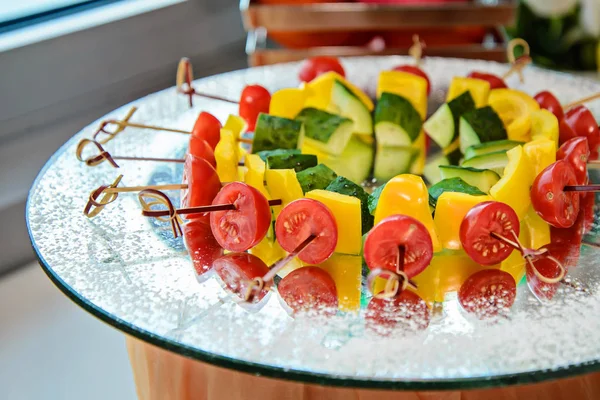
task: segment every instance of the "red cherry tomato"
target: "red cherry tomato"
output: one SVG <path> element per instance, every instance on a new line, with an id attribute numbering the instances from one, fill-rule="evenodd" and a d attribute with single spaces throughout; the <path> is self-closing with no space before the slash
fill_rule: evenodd
<path id="1" fill-rule="evenodd" d="M 192 130 L 192 136 L 205 140 L 211 147 L 213 150 L 218 143 L 220 139 L 220 131 L 222 126 L 219 120 L 211 114 L 207 112 L 201 112 L 198 117 L 196 121 Z"/>
<path id="2" fill-rule="evenodd" d="M 590 153 L 587 138 L 583 137 L 575 137 L 562 144 L 556 155 L 557 160 L 565 160 L 572 168 L 575 174 L 578 185 L 584 185 L 588 183 L 587 164 Z"/>
<path id="3" fill-rule="evenodd" d="M 573 130 L 564 119 L 559 121 L 559 144 L 563 144 L 569 140 L 573 139 L 573 138 L 577 137 L 574 131 Z"/>
<path id="4" fill-rule="evenodd" d="M 541 280 L 538 277 L 531 266 L 527 262 L 526 267 L 526 277 L 528 286 L 532 293 L 540 300 L 551 300 L 556 292 L 560 283 L 548 283 Z M 558 277 L 561 271 L 557 264 L 546 257 L 539 257 L 532 261 L 540 274 L 545 277 L 552 278 Z"/>
<path id="5" fill-rule="evenodd" d="M 572 226 L 568 228 L 557 228 L 553 226 L 550 227 L 551 239 L 551 243 L 545 246 L 553 257 L 557 258 L 561 262 L 565 268 L 571 268 L 577 266 L 583 237 L 585 233 L 586 211 L 581 205 L 581 209 L 577 218 Z M 583 201 L 585 196 L 580 195 L 580 203 Z"/>
<path id="6" fill-rule="evenodd" d="M 516 295 L 516 285 L 512 276 L 508 273 L 504 271 L 493 269 L 488 269 L 477 272 L 469 277 L 463 284 L 458 293 L 458 298 L 461 305 L 467 312 L 474 313 L 477 317 L 482 318 L 492 317 L 503 311 L 505 311 L 513 305 Z"/>
<path id="7" fill-rule="evenodd" d="M 200 276 L 212 270 L 214 261 L 223 255 L 223 250 L 214 237 L 211 230 L 210 224 L 204 219 L 194 219 L 183 225 L 183 230 L 185 243 L 193 263 L 194 268 L 198 276 Z"/>
<path id="8" fill-rule="evenodd" d="M 298 254 L 298 258 L 308 264 L 320 264 L 329 258 L 333 253 L 337 244 L 338 236 L 337 225 L 332 213 L 326 206 L 315 200 L 304 198 L 292 202 L 285 206 L 276 220 L 275 229 L 277 241 L 285 251 L 292 252 L 311 235 L 316 235 L 315 239 Z"/>
<path id="9" fill-rule="evenodd" d="M 466 215 L 461 223 L 460 232 L 460 237 L 462 245 L 466 253 L 477 263 L 483 265 L 494 265 L 504 260 L 509 256 L 513 249 L 505 243 L 491 236 L 492 232 L 509 239 L 514 240 L 513 232 L 518 237 L 520 230 L 519 218 L 515 212 L 511 207 L 504 203 L 493 201 L 487 201 L 479 204 L 473 207 Z"/>
<path id="10" fill-rule="evenodd" d="M 535 95 L 534 98 L 541 108 L 549 111 L 555 115 L 559 122 L 564 119 L 564 112 L 562 107 L 560 103 L 556 97 L 552 93 L 548 91 L 543 91 Z"/>
<path id="11" fill-rule="evenodd" d="M 416 66 L 410 65 L 402 65 L 394 68 L 393 70 L 398 71 L 405 72 L 418 76 L 423 77 L 427 82 L 427 95 L 429 95 L 431 91 L 431 87 L 430 80 L 428 76 L 423 70 Z"/>
<path id="12" fill-rule="evenodd" d="M 595 207 L 596 197 L 594 192 L 590 192 L 588 193 L 582 193 L 580 196 L 580 216 L 583 212 L 583 228 L 584 234 L 590 232 L 593 227 L 595 220 Z"/>
<path id="13" fill-rule="evenodd" d="M 233 182 L 224 186 L 213 200 L 213 205 L 226 204 L 233 204 L 236 208 L 232 210 L 215 211 L 210 214 L 210 222 L 213 233 L 218 243 L 226 250 L 240 252 L 248 250 L 258 244 L 266 235 L 271 222 L 271 211 L 267 199 L 256 189 L 244 183 L 238 182 Z"/>
<path id="14" fill-rule="evenodd" d="M 299 76 L 299 80 L 305 82 L 310 82 L 318 76 L 325 73 L 332 71 L 337 73 L 343 77 L 345 77 L 345 71 L 338 58 L 325 56 L 318 56 L 307 59 L 303 62 L 300 68 Z"/>
<path id="15" fill-rule="evenodd" d="M 181 189 L 181 207 L 184 208 L 210 205 L 217 194 L 221 189 L 221 183 L 214 167 L 211 166 L 209 162 L 204 159 L 195 157 L 193 155 L 187 154 L 185 161 L 182 183 L 188 185 L 188 189 Z M 206 217 L 206 213 L 198 213 L 185 215 L 189 219 Z"/>
<path id="16" fill-rule="evenodd" d="M 188 149 L 188 153 L 198 158 L 202 158 L 209 162 L 216 169 L 216 161 L 213 150 L 210 146 L 207 141 L 192 135 L 190 138 L 190 141 Z"/>
<path id="17" fill-rule="evenodd" d="M 589 109 L 582 105 L 578 105 L 568 110 L 565 115 L 565 121 L 572 129 L 576 136 L 582 136 L 587 137 L 592 159 L 598 159 L 598 146 L 600 143 L 600 131 L 598 124 L 593 115 L 589 110 Z"/>
<path id="18" fill-rule="evenodd" d="M 308 312 L 316 310 L 326 315 L 335 315 L 337 311 L 338 303 L 337 289 L 334 281 L 328 273 L 319 267 L 309 266 L 294 270 L 283 278 L 278 285 L 278 291 L 283 301 L 295 312 Z"/>
<path id="19" fill-rule="evenodd" d="M 408 290 L 405 290 L 393 298 L 379 298 L 373 297 L 368 304 L 365 318 L 369 326 L 377 332 L 385 335 L 388 334 L 399 324 L 406 328 L 416 330 L 421 330 L 426 329 L 430 322 L 431 314 L 426 302 L 418 295 Z"/>
<path id="20" fill-rule="evenodd" d="M 240 97 L 239 110 L 239 115 L 247 122 L 249 131 L 253 131 L 255 129 L 256 121 L 260 113 L 268 113 L 269 111 L 271 96 L 267 89 L 259 85 L 250 85 L 245 87 Z"/>
<path id="21" fill-rule="evenodd" d="M 248 289 L 249 285 L 254 278 L 261 278 L 269 271 L 269 267 L 259 258 L 253 255 L 246 253 L 230 253 L 215 260 L 214 265 L 214 269 L 229 291 L 243 299 Z M 258 302 L 267 295 L 271 285 L 271 282 L 265 282 L 261 291 L 255 294 L 252 301 Z"/>
<path id="22" fill-rule="evenodd" d="M 413 277 L 423 271 L 429 264 L 433 255 L 433 248 L 430 234 L 423 224 L 414 218 L 403 215 L 393 215 L 382 220 L 368 233 L 364 246 L 364 259 L 371 270 L 381 268 L 393 271 L 397 271 L 400 246 L 404 248 L 403 270 L 409 278 Z"/>
<path id="23" fill-rule="evenodd" d="M 483 80 L 489 82 L 490 86 L 490 89 L 507 88 L 508 87 L 502 78 L 501 78 L 496 75 L 477 71 L 473 71 L 467 75 L 467 77 L 477 79 Z"/>
<path id="24" fill-rule="evenodd" d="M 531 199 L 533 207 L 540 217 L 549 224 L 558 228 L 568 228 L 572 226 L 577 218 L 579 211 L 579 193 L 575 192 L 564 192 L 565 185 L 577 185 L 577 179 L 570 165 L 565 160 L 559 160 L 544 169 L 534 180 L 531 190 Z"/>

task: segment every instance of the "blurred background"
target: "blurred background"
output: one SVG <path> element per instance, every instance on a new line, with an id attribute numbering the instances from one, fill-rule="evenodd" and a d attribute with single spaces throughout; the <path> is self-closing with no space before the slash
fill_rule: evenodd
<path id="1" fill-rule="evenodd" d="M 174 74 L 179 57 L 188 56 L 194 65 L 196 78 L 246 67 L 301 59 L 316 54 L 343 56 L 382 54 L 407 54 L 415 33 L 426 43 L 425 55 L 459 57 L 505 61 L 505 45 L 511 37 L 522 37 L 530 43 L 534 62 L 540 66 L 594 75 L 598 69 L 598 38 L 600 34 L 600 0 L 240 0 L 33 0 L 0 0 L 0 221 L 0 398 L 15 399 L 130 399 L 136 397 L 122 336 L 77 308 L 58 291 L 35 263 L 23 218 L 28 189 L 47 159 L 78 130 L 115 108 L 150 93 L 174 85 Z"/>

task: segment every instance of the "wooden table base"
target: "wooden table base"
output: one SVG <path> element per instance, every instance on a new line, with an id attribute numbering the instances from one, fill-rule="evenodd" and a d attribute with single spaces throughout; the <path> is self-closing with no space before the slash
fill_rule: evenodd
<path id="1" fill-rule="evenodd" d="M 440 392 L 398 392 L 360 389 L 351 389 L 305 384 L 255 376 L 202 363 L 167 351 L 127 336 L 127 346 L 133 370 L 139 400 L 230 400 L 255 400 L 314 400 L 318 399 L 337 400 L 472 400 L 480 399 L 493 400 L 517 400 L 600 399 L 600 373 L 530 385 L 483 390 Z"/>

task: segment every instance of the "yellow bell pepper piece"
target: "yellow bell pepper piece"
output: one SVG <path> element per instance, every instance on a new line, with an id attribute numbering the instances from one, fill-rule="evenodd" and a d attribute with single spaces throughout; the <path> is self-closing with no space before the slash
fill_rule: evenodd
<path id="1" fill-rule="evenodd" d="M 503 122 L 507 131 L 508 139 L 518 141 L 526 142 L 530 140 L 531 120 L 531 114 L 540 109 L 539 104 L 530 96 L 523 92 L 512 89 L 495 89 L 490 92 L 489 99 L 489 105 L 496 111 Z"/>
<path id="2" fill-rule="evenodd" d="M 551 240 L 550 226 L 538 215 L 532 207 L 530 207 L 521 224 L 521 236 L 523 236 L 523 245 L 529 248 L 538 249 L 545 245 L 549 244 Z"/>
<path id="3" fill-rule="evenodd" d="M 351 254 L 360 254 L 362 247 L 361 205 L 360 199 L 354 197 L 324 190 L 314 190 L 306 193 L 306 198 L 314 199 L 324 204 L 332 213 L 337 223 L 338 239 L 335 251 L 336 253 Z"/>
<path id="4" fill-rule="evenodd" d="M 245 176 L 245 183 L 255 188 L 261 192 L 267 199 L 270 199 L 270 195 L 264 183 L 265 179 L 266 165 L 264 161 L 256 154 L 248 154 L 245 158 L 245 166 L 247 169 Z"/>
<path id="5" fill-rule="evenodd" d="M 249 250 L 250 253 L 258 257 L 269 266 L 282 258 L 286 256 L 286 252 L 280 247 L 278 243 L 273 237 L 272 232 L 269 238 L 269 234 L 257 245 Z"/>
<path id="6" fill-rule="evenodd" d="M 556 146 L 554 141 L 546 138 L 542 138 L 540 139 L 534 140 L 523 145 L 523 148 L 528 158 L 533 169 L 533 176 L 535 177 L 545 168 L 556 161 Z"/>
<path id="7" fill-rule="evenodd" d="M 234 136 L 234 138 L 239 139 L 242 134 L 246 132 L 248 126 L 245 120 L 239 116 L 230 114 L 223 128 L 232 132 Z"/>
<path id="8" fill-rule="evenodd" d="M 460 239 L 460 227 L 463 220 L 468 211 L 479 203 L 493 200 L 490 196 L 484 195 L 480 196 L 476 196 L 464 193 L 452 192 L 444 192 L 438 197 L 435 213 L 434 221 L 437 232 L 443 248 L 458 250 L 463 248 Z"/>
<path id="9" fill-rule="evenodd" d="M 296 172 L 292 169 L 274 169 L 276 170 L 267 169 L 265 172 L 265 179 L 268 191 L 272 199 L 282 199 L 282 205 L 272 207 L 275 217 L 277 217 L 281 211 L 282 207 L 295 200 L 303 197 L 303 191 L 296 177 Z"/>
<path id="10" fill-rule="evenodd" d="M 490 189 L 490 194 L 494 200 L 505 203 L 512 207 L 518 216 L 520 221 L 524 217 L 531 204 L 530 195 L 530 188 L 534 180 L 533 169 L 525 152 L 522 146 L 517 146 L 507 151 L 508 163 L 505 168 L 503 177 L 493 186 Z"/>
<path id="11" fill-rule="evenodd" d="M 238 143 L 232 131 L 225 129 L 221 129 L 220 135 L 220 139 L 214 151 L 217 167 L 217 174 L 222 182 L 228 182 L 237 181 L 239 176 L 238 171 L 239 156 Z"/>
<path id="12" fill-rule="evenodd" d="M 413 106 L 419 113 L 424 121 L 427 115 L 427 81 L 422 77 L 402 71 L 382 71 L 379 76 L 377 91 L 377 99 L 382 93 L 386 92 L 398 95 L 403 97 L 410 101 Z"/>
<path id="13" fill-rule="evenodd" d="M 325 270 L 331 276 L 335 283 L 338 297 L 338 306 L 341 311 L 349 312 L 358 311 L 360 308 L 362 269 L 362 257 L 355 255 L 333 254 L 328 260 L 318 266 Z"/>
<path id="14" fill-rule="evenodd" d="M 284 118 L 293 119 L 297 116 L 304 107 L 304 105 L 309 95 L 309 92 L 303 88 L 284 88 L 273 93 L 270 104 L 269 113 L 270 115 Z"/>
<path id="15" fill-rule="evenodd" d="M 319 76 L 305 85 L 310 91 L 309 98 L 308 98 L 304 107 L 312 107 L 328 111 L 327 108 L 330 103 L 333 85 L 336 80 L 345 85 L 367 108 L 370 112 L 374 109 L 374 105 L 371 99 L 359 88 L 347 80 L 336 72 L 330 71 Z"/>
<path id="16" fill-rule="evenodd" d="M 422 179 L 418 176 L 410 174 L 401 174 L 388 181 L 380 196 L 375 213 L 375 225 L 379 222 L 390 215 L 401 214 L 413 217 L 422 223 L 428 230 L 431 236 L 434 252 L 441 250 L 441 246 L 429 208 L 429 195 L 426 187 Z"/>
<path id="17" fill-rule="evenodd" d="M 490 86 L 489 82 L 483 80 L 463 77 L 454 77 L 449 87 L 446 102 L 449 102 L 465 92 L 469 91 L 474 101 L 477 108 L 485 107 L 488 103 L 488 97 L 490 93 Z"/>
<path id="18" fill-rule="evenodd" d="M 541 109 L 531 113 L 531 136 L 532 140 L 543 139 L 543 138 L 551 140 L 555 143 L 555 149 L 557 149 L 559 145 L 559 123 L 555 115 L 545 109 Z"/>

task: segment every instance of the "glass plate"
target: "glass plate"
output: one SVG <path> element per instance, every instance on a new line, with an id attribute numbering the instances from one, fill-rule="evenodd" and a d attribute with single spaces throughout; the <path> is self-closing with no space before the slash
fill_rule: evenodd
<path id="1" fill-rule="evenodd" d="M 75 147 L 80 139 L 92 136 L 101 121 L 96 121 L 73 137 L 48 162 L 31 188 L 27 209 L 27 220 L 32 244 L 46 273 L 63 292 L 87 311 L 124 332 L 171 351 L 209 363 L 261 375 L 330 385 L 417 390 L 469 388 L 532 382 L 598 370 L 600 355 L 600 273 L 596 271 L 600 251 L 593 245 L 583 245 L 579 265 L 570 271 L 571 279 L 588 287 L 586 293 L 561 288 L 551 304 L 541 305 L 522 283 L 509 317 L 492 323 L 475 320 L 462 312 L 453 295 L 437 306 L 429 328 L 420 333 L 382 337 L 365 330 L 364 312 L 340 314 L 330 319 L 290 318 L 273 292 L 259 308 L 245 308 L 229 296 L 214 277 L 198 279 L 181 239 L 172 239 L 168 227 L 142 217 L 136 195 L 124 194 L 92 220 L 82 214 L 89 192 L 101 185 L 111 183 L 119 173 L 125 175 L 121 186 L 181 182 L 181 166 L 143 162 L 122 162 L 119 170 L 105 163 L 92 169 L 76 160 Z M 189 130 L 200 110 L 209 110 L 222 120 L 237 107 L 211 100 L 196 99 L 193 109 L 188 108 L 187 99 L 170 88 L 132 103 L 139 108 L 132 121 Z M 261 83 L 271 90 L 297 85 L 298 64 L 284 64 L 232 72 L 196 81 L 197 90 L 237 99 L 245 84 Z M 185 149 L 187 136 L 129 128 L 105 147 L 114 155 L 175 157 Z M 599 83 L 532 67 L 525 71 L 526 85 L 519 84 L 516 76 L 507 80 L 511 86 L 533 94 L 549 88 L 565 103 L 600 90 Z M 424 67 L 434 86 L 429 109 L 434 111 L 444 99 L 445 89 L 453 76 L 463 76 L 473 69 L 502 74 L 508 66 L 490 62 L 427 58 Z M 374 96 L 379 71 L 411 61 L 404 57 L 366 58 L 345 59 L 348 78 Z M 109 114 L 106 118 L 123 118 L 131 104 Z M 591 244 L 599 239 L 589 234 L 586 238 Z M 589 106 L 600 116 L 597 103 Z"/>

